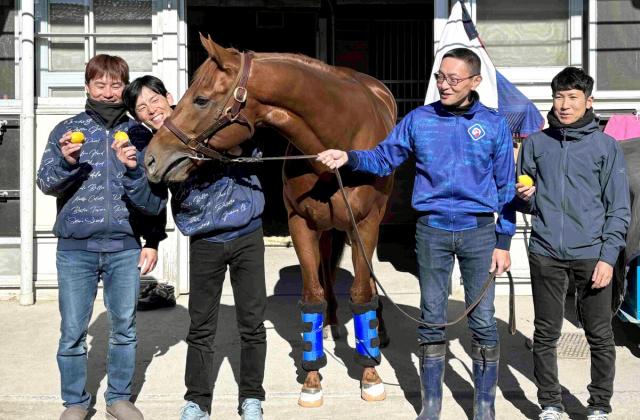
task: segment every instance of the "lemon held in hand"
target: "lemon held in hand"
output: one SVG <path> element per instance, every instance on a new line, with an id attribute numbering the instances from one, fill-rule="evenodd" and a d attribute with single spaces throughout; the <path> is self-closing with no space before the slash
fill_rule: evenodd
<path id="1" fill-rule="evenodd" d="M 520 175 L 518 178 L 518 183 L 525 185 L 530 187 L 534 185 L 534 181 L 533 180 L 530 176 L 526 175 Z"/>
<path id="2" fill-rule="evenodd" d="M 117 131 L 114 135 L 114 140 L 120 142 L 122 142 L 129 141 L 129 137 L 126 132 L 122 131 Z"/>
<path id="3" fill-rule="evenodd" d="M 75 144 L 84 143 L 85 141 L 85 137 L 83 133 L 79 131 L 75 131 L 71 133 L 71 137 L 70 141 Z"/>

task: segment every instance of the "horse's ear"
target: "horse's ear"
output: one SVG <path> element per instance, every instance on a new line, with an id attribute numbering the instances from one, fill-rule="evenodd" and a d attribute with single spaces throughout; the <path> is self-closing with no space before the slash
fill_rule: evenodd
<path id="1" fill-rule="evenodd" d="M 229 65 L 232 61 L 233 54 L 224 48 L 213 41 L 210 36 L 205 38 L 200 32 L 200 39 L 203 46 L 207 52 L 210 58 L 217 64 L 219 68 L 224 69 L 228 69 Z"/>

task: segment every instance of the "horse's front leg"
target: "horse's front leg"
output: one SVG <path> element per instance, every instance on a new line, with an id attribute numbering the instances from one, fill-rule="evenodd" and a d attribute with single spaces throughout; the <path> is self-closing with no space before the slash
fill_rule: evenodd
<path id="1" fill-rule="evenodd" d="M 303 344 L 302 367 L 307 373 L 299 398 L 298 404 L 303 407 L 320 407 L 323 403 L 323 397 L 319 369 L 326 365 L 326 358 L 323 347 L 323 335 L 324 315 L 326 311 L 327 304 L 324 298 L 324 291 L 318 277 L 320 263 L 319 240 L 319 233 L 308 228 L 307 221 L 298 215 L 289 213 L 289 228 L 292 240 L 301 268 L 303 284 L 301 307 L 301 315 L 303 327 Z"/>
<path id="2" fill-rule="evenodd" d="M 364 246 L 364 255 L 362 252 L 354 232 L 351 233 L 352 255 L 354 270 L 354 281 L 350 292 L 351 296 L 351 308 L 353 313 L 356 344 L 355 361 L 364 367 L 361 383 L 361 397 L 366 401 L 380 401 L 386 399 L 386 393 L 382 381 L 375 368 L 381 362 L 380 341 L 378 334 L 378 325 L 377 310 L 379 305 L 377 293 L 371 283 L 371 274 L 365 259 L 371 260 L 378 238 L 378 222 L 370 217 L 358 223 L 358 230 Z"/>

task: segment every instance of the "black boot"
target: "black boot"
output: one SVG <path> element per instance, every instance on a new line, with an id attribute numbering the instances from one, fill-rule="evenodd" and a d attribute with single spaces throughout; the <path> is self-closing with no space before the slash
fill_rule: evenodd
<path id="1" fill-rule="evenodd" d="M 474 397 L 474 420 L 495 420 L 495 397 L 498 378 L 499 356 L 499 345 L 492 346 L 482 345 L 472 342 L 472 352 L 474 383 L 475 388 Z"/>
<path id="2" fill-rule="evenodd" d="M 438 344 L 424 344 L 420 346 L 420 371 L 422 402 L 422 409 L 416 420 L 439 420 L 441 411 L 443 392 L 443 382 L 445 366 L 445 361 L 446 343 Z"/>

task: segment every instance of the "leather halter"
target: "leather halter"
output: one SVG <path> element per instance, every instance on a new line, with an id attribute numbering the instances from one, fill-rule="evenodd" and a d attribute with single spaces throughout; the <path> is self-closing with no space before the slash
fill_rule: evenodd
<path id="1" fill-rule="evenodd" d="M 196 152 L 196 158 L 202 159 L 205 156 L 212 159 L 223 161 L 227 161 L 231 159 L 223 154 L 208 146 L 208 141 L 210 137 L 230 124 L 236 123 L 247 126 L 252 137 L 254 130 L 254 126 L 246 117 L 241 110 L 246 103 L 248 92 L 246 87 L 247 85 L 253 54 L 250 52 L 241 53 L 240 69 L 237 74 L 233 84 L 226 97 L 218 109 L 216 117 L 213 123 L 206 129 L 198 135 L 194 137 L 190 137 L 179 128 L 172 123 L 171 119 L 167 119 L 164 124 L 177 138 L 189 148 Z M 231 99 L 233 101 L 231 105 L 227 105 Z"/>

